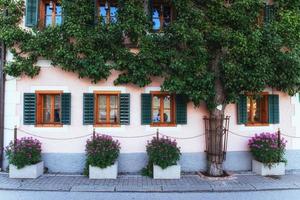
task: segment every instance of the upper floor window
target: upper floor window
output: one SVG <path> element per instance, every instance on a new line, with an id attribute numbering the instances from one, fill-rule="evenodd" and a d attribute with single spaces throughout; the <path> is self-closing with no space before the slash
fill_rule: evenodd
<path id="1" fill-rule="evenodd" d="M 95 95 L 96 99 L 95 112 L 95 120 L 96 124 L 103 125 L 115 125 L 119 124 L 120 118 L 119 106 L 119 102 L 120 96 L 118 92 L 113 92 L 111 93 L 96 93 Z"/>
<path id="2" fill-rule="evenodd" d="M 101 18 L 103 24 L 107 24 L 114 23 L 117 21 L 117 10 L 118 12 L 117 4 L 115 0 L 101 0 L 96 3 L 98 3 L 97 8 L 98 6 L 99 15 Z"/>
<path id="3" fill-rule="evenodd" d="M 171 4 L 165 1 L 157 0 L 153 0 L 152 11 L 152 16 L 153 30 L 156 31 L 160 31 L 164 28 L 168 26 L 169 26 L 173 19 L 173 8 Z"/>
<path id="4" fill-rule="evenodd" d="M 175 111 L 174 113 L 175 108 L 174 95 L 171 95 L 167 93 L 157 92 L 153 93 L 152 94 L 152 124 L 155 125 L 162 125 L 175 124 Z"/>
<path id="5" fill-rule="evenodd" d="M 248 115 L 247 123 L 248 125 L 263 124 L 268 124 L 268 115 L 269 117 L 268 110 L 268 94 L 262 94 L 257 96 L 251 95 L 247 95 L 247 117 Z"/>
<path id="6" fill-rule="evenodd" d="M 61 25 L 62 21 L 62 7 L 60 2 L 62 2 L 59 0 L 42 0 L 40 3 L 40 26 L 43 27 L 59 25 Z"/>

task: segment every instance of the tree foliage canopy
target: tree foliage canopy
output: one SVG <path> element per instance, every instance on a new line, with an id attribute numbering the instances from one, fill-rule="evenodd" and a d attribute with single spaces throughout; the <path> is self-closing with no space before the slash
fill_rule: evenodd
<path id="1" fill-rule="evenodd" d="M 89 0 L 66 0 L 62 2 L 65 15 L 63 25 L 54 27 L 48 27 L 42 30 L 37 29 L 27 30 L 19 25 L 24 14 L 24 1 L 0 0 L 0 9 L 4 14 L 0 15 L 0 40 L 4 41 L 14 55 L 14 61 L 7 63 L 5 70 L 7 74 L 14 76 L 26 75 L 32 77 L 36 76 L 41 69 L 36 64 L 39 57 L 51 60 L 53 65 L 78 74 L 80 78 L 87 77 L 95 83 L 108 77 L 113 69 L 122 72 L 119 77 L 115 80 L 115 84 L 133 83 L 141 87 L 145 86 L 150 83 L 153 76 L 164 77 L 162 88 L 171 92 L 184 94 L 197 105 L 202 101 L 206 102 L 209 108 L 216 106 L 211 101 L 215 95 L 214 80 L 220 78 L 225 91 L 225 103 L 234 102 L 240 93 L 261 91 L 267 87 L 271 87 L 288 93 L 292 95 L 300 90 L 300 2 L 296 0 L 275 0 L 274 7 L 275 11 L 271 21 L 267 24 L 259 24 L 258 19 L 265 5 L 264 0 L 233 0 L 226 3 L 222 0 L 172 0 L 176 10 L 176 20 L 167 28 L 160 33 L 152 33 L 150 19 L 144 11 L 144 5 L 142 0 L 118 0 L 120 6 L 117 23 L 106 25 L 99 23 L 95 24 L 93 3 Z M 221 52 L 219 67 L 221 73 L 219 77 L 211 70 L 210 66 L 218 52 Z M 131 53 L 129 48 L 124 45 L 124 36 L 129 37 L 132 42 L 138 46 L 139 50 L 138 54 Z"/>

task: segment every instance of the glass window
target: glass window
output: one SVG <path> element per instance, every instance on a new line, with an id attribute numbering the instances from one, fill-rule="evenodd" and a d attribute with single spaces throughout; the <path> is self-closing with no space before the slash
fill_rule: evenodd
<path id="1" fill-rule="evenodd" d="M 156 94 L 152 94 L 152 123 L 155 124 L 170 124 L 174 123 L 174 99 L 173 95 L 162 93 L 154 93 Z"/>
<path id="2" fill-rule="evenodd" d="M 248 95 L 247 98 L 247 108 L 248 120 L 248 124 L 257 124 L 268 123 L 268 96 L 266 95 L 259 95 L 255 96 L 251 95 Z"/>
<path id="3" fill-rule="evenodd" d="M 96 97 L 97 101 L 96 108 L 96 114 L 97 112 L 96 118 L 96 122 L 99 124 L 118 124 L 119 122 L 119 94 L 97 94 Z"/>
<path id="4" fill-rule="evenodd" d="M 48 94 L 38 93 L 37 96 L 37 124 L 59 124 L 61 121 L 61 95 L 59 94 Z"/>
<path id="5" fill-rule="evenodd" d="M 103 24 L 116 23 L 117 21 L 117 12 L 118 10 L 116 2 L 112 0 L 101 0 L 99 6 L 99 15 L 101 18 Z"/>
<path id="6" fill-rule="evenodd" d="M 43 26 L 50 26 L 61 25 L 62 23 L 62 9 L 61 4 L 58 3 L 58 1 L 54 0 L 49 1 L 45 0 L 43 1 L 41 1 L 41 5 L 40 9 L 44 10 L 44 15 L 41 15 L 40 18 L 41 18 L 40 21 L 44 22 Z M 43 14 L 43 11 L 42 12 Z"/>
<path id="7" fill-rule="evenodd" d="M 152 10 L 152 16 L 153 30 L 156 31 L 160 31 L 170 25 L 170 24 L 172 20 L 172 12 L 173 12 L 171 4 L 167 2 L 163 1 L 160 1 L 156 0 L 158 1 L 153 1 Z"/>

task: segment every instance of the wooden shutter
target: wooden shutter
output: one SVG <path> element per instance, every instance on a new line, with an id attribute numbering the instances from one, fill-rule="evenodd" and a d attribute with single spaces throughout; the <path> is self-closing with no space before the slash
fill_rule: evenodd
<path id="1" fill-rule="evenodd" d="M 187 124 L 187 99 L 182 95 L 176 95 L 175 101 L 176 107 L 176 124 Z"/>
<path id="2" fill-rule="evenodd" d="M 25 25 L 28 27 L 33 27 L 37 25 L 38 19 L 39 2 L 39 0 L 26 0 L 26 8 Z"/>
<path id="3" fill-rule="evenodd" d="M 152 98 L 151 94 L 142 94 L 141 97 L 141 121 L 142 125 L 147 125 L 151 124 L 152 108 Z"/>
<path id="4" fill-rule="evenodd" d="M 94 123 L 94 94 L 92 93 L 84 93 L 83 98 L 83 124 L 86 125 L 93 125 Z"/>
<path id="5" fill-rule="evenodd" d="M 129 125 L 130 123 L 130 94 L 120 94 L 120 124 L 123 125 Z"/>
<path id="6" fill-rule="evenodd" d="M 237 103 L 237 123 L 240 124 L 246 124 L 247 122 L 248 115 L 247 112 L 247 96 L 244 95 L 240 95 L 239 99 Z"/>
<path id="7" fill-rule="evenodd" d="M 34 93 L 24 93 L 24 98 L 23 117 L 24 125 L 35 125 L 36 119 L 36 94 Z"/>
<path id="8" fill-rule="evenodd" d="M 269 112 L 269 123 L 272 124 L 279 124 L 280 120 L 279 113 L 280 115 L 279 110 L 279 95 L 270 95 L 268 96 Z"/>
<path id="9" fill-rule="evenodd" d="M 69 93 L 64 93 L 62 94 L 61 95 L 61 120 L 62 124 L 66 125 L 70 125 L 71 123 L 71 94 Z"/>

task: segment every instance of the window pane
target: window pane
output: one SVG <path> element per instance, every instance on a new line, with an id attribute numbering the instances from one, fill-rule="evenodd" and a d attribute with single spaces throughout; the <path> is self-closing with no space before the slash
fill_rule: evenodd
<path id="1" fill-rule="evenodd" d="M 164 6 L 163 11 L 163 27 L 165 27 L 169 26 L 169 25 L 171 22 L 171 7 L 168 6 Z"/>
<path id="2" fill-rule="evenodd" d="M 46 15 L 52 15 L 52 7 L 51 9 L 49 4 L 47 4 L 45 5 Z"/>
<path id="3" fill-rule="evenodd" d="M 61 120 L 61 99 L 60 95 L 55 95 L 55 99 L 54 112 L 54 122 L 60 122 Z"/>
<path id="4" fill-rule="evenodd" d="M 110 17 L 111 23 L 115 23 L 117 20 L 116 16 L 117 14 L 118 8 L 115 6 L 111 6 L 110 9 Z"/>
<path id="5" fill-rule="evenodd" d="M 160 15 L 159 8 L 154 8 L 153 11 L 153 16 L 152 14 L 153 22 L 153 29 L 155 30 L 159 30 L 160 28 Z"/>
<path id="6" fill-rule="evenodd" d="M 262 111 L 261 106 L 262 98 L 260 97 L 256 97 L 250 96 L 248 97 L 247 98 L 247 106 L 248 122 L 251 123 L 259 123 L 263 122 L 262 119 L 262 114 L 261 116 Z"/>
<path id="7" fill-rule="evenodd" d="M 161 122 L 160 115 L 160 97 L 158 96 L 153 96 L 153 100 L 152 98 L 153 103 L 153 107 L 152 110 L 153 108 L 152 112 L 153 122 Z"/>
<path id="8" fill-rule="evenodd" d="M 52 16 L 46 16 L 45 21 L 45 25 L 47 26 L 51 26 L 52 24 Z"/>
<path id="9" fill-rule="evenodd" d="M 61 25 L 62 23 L 62 9 L 60 4 L 57 4 L 56 7 L 56 25 Z"/>
<path id="10" fill-rule="evenodd" d="M 118 96 L 113 95 L 115 96 L 110 96 L 110 123 L 117 123 L 118 121 Z"/>
<path id="11" fill-rule="evenodd" d="M 106 13 L 105 4 L 101 4 L 100 7 L 100 14 L 102 22 L 103 23 L 105 24 L 106 22 Z"/>
<path id="12" fill-rule="evenodd" d="M 168 95 L 164 97 L 164 112 L 163 114 L 164 118 L 164 122 L 168 122 L 167 123 L 171 122 L 171 97 L 172 96 Z"/>
<path id="13" fill-rule="evenodd" d="M 51 95 L 44 95 L 43 98 L 43 123 L 50 123 L 51 121 Z"/>
<path id="14" fill-rule="evenodd" d="M 62 15 L 62 8 L 60 4 L 56 4 L 56 13 L 54 14 L 58 15 Z"/>
<path id="15" fill-rule="evenodd" d="M 257 99 L 253 99 L 253 122 L 261 122 L 261 99 L 259 98 Z"/>
<path id="16" fill-rule="evenodd" d="M 103 95 L 99 95 L 98 102 L 99 113 L 98 120 L 99 118 L 99 122 L 106 122 L 106 96 Z"/>

